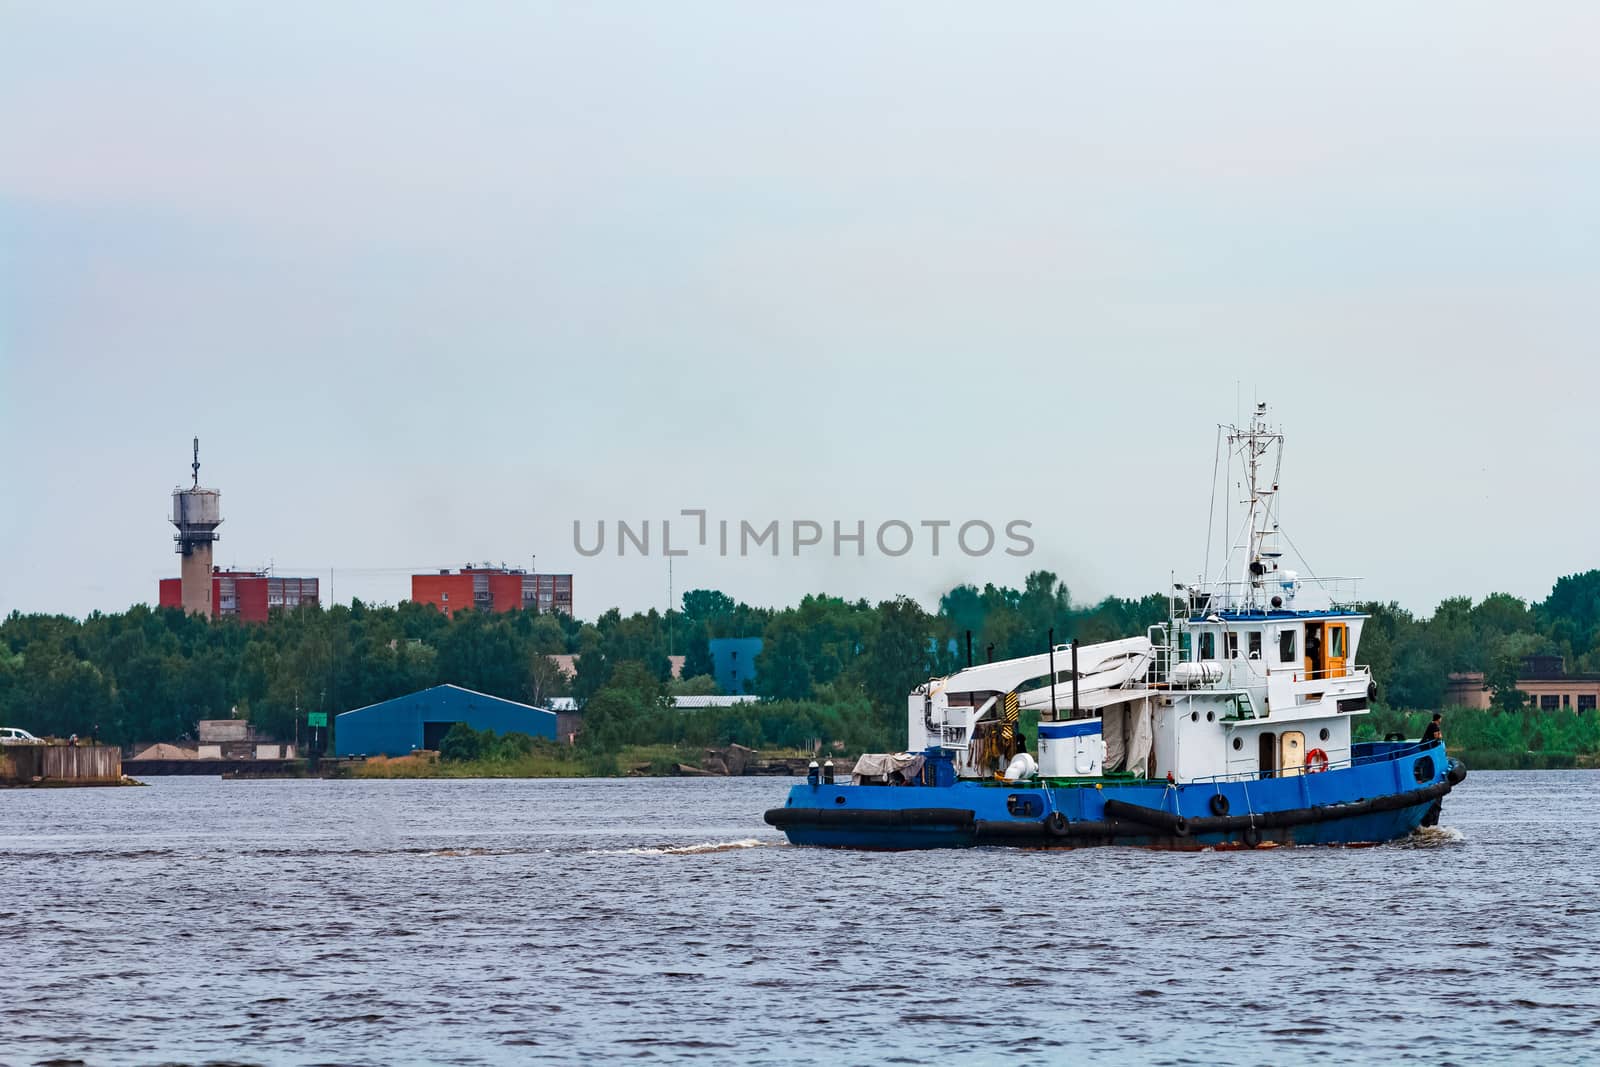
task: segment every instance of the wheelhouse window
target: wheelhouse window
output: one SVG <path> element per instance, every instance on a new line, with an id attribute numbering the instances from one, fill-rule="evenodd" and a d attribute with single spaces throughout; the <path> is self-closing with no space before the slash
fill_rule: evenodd
<path id="1" fill-rule="evenodd" d="M 1286 664 L 1296 662 L 1297 657 L 1296 640 L 1296 631 L 1291 628 L 1286 628 L 1279 631 L 1278 637 L 1280 662 Z"/>
<path id="2" fill-rule="evenodd" d="M 1248 655 L 1251 660 L 1260 660 L 1262 656 L 1262 635 L 1260 631 L 1250 631 L 1248 634 Z"/>
<path id="3" fill-rule="evenodd" d="M 1345 658 L 1345 626 L 1340 626 L 1330 626 L 1329 653 L 1330 658 Z"/>
<path id="4" fill-rule="evenodd" d="M 1227 659 L 1234 660 L 1238 658 L 1239 650 L 1239 642 L 1237 633 L 1230 632 L 1226 635 L 1227 651 Z"/>
<path id="5" fill-rule="evenodd" d="M 1215 659 L 1215 634 L 1210 631 L 1199 634 L 1199 659 L 1203 661 Z"/>

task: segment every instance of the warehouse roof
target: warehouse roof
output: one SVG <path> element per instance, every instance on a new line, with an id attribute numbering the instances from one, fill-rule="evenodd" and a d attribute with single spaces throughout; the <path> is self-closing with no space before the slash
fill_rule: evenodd
<path id="1" fill-rule="evenodd" d="M 398 702 L 408 702 L 425 695 L 434 694 L 454 700 L 463 696 L 534 711 L 550 713 L 550 708 L 536 706 L 472 690 L 450 683 L 439 685 L 340 713 L 340 717 Z M 439 691 L 454 691 L 447 694 Z"/>
<path id="2" fill-rule="evenodd" d="M 697 710 L 712 707 L 726 707 L 744 703 L 755 702 L 761 699 L 757 694 L 716 694 L 706 695 L 673 696 L 669 699 L 676 710 Z M 573 697 L 552 697 L 549 702 L 550 710 L 558 712 L 571 712 L 579 710 L 577 702 Z"/>
<path id="3" fill-rule="evenodd" d="M 760 697 L 753 694 L 718 694 L 708 695 L 674 696 L 672 701 L 675 708 L 681 710 L 693 710 L 711 707 L 726 707 L 739 704 L 758 701 Z"/>

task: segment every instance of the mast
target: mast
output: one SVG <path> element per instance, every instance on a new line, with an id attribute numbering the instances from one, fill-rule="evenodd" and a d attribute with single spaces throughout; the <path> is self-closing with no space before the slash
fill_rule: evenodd
<path id="1" fill-rule="evenodd" d="M 1242 552 L 1237 598 L 1230 597 L 1239 608 L 1265 610 L 1268 601 L 1265 589 L 1266 576 L 1276 569 L 1281 550 L 1278 541 L 1277 501 L 1278 477 L 1281 470 L 1283 434 L 1266 423 L 1266 402 L 1258 402 L 1247 428 L 1230 427 L 1228 437 L 1230 450 L 1239 453 L 1245 473 L 1247 494 L 1242 502 L 1246 507 L 1243 543 L 1237 546 Z M 1264 458 L 1273 451 L 1271 478 L 1266 477 Z"/>

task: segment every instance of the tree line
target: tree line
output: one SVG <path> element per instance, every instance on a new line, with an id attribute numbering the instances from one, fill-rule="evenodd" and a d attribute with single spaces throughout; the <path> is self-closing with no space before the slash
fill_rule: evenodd
<path id="1" fill-rule="evenodd" d="M 1079 604 L 1053 573 L 1039 570 L 1018 587 L 961 585 L 943 595 L 934 611 L 905 596 L 876 602 L 815 594 L 787 608 L 754 607 L 714 590 L 689 590 L 676 610 L 625 615 L 614 609 L 591 621 L 531 612 L 443 614 L 427 604 L 306 606 L 276 613 L 267 624 L 204 619 L 146 605 L 85 618 L 13 613 L 0 624 L 0 723 L 54 736 L 98 731 L 102 739 L 118 743 L 189 738 L 199 719 L 244 717 L 265 734 L 292 740 L 307 711 L 341 712 L 445 682 L 536 705 L 571 695 L 585 711 L 585 745 L 604 752 L 628 743 L 746 744 L 755 747 L 796 747 L 816 741 L 841 741 L 853 749 L 903 745 L 906 696 L 917 684 L 965 664 L 969 632 L 974 661 L 1042 653 L 1052 629 L 1057 640 L 1093 642 L 1137 634 L 1168 616 L 1165 594 Z M 1482 670 L 1502 707 L 1520 706 L 1515 677 L 1526 654 L 1562 654 L 1574 669 L 1600 672 L 1600 570 L 1560 579 L 1545 600 L 1531 604 L 1505 594 L 1445 600 L 1430 617 L 1417 617 L 1394 604 L 1363 604 L 1370 616 L 1357 657 L 1375 669 L 1381 703 L 1403 709 L 1439 707 L 1451 672 Z M 761 702 L 688 714 L 669 710 L 670 695 L 715 692 L 709 641 L 721 637 L 762 637 L 753 687 Z M 551 656 L 576 655 L 576 674 L 567 677 Z M 671 655 L 685 656 L 682 678 L 671 677 Z"/>
<path id="2" fill-rule="evenodd" d="M 1494 706 L 1505 709 L 1521 708 L 1527 697 L 1516 687 L 1526 656 L 1562 656 L 1569 673 L 1600 673 L 1600 569 L 1560 578 L 1544 600 L 1531 603 L 1500 592 L 1475 602 L 1469 597 L 1452 597 L 1442 602 L 1430 617 L 1419 618 L 1394 603 L 1360 605 L 1371 617 L 1363 629 L 1357 660 L 1371 666 L 1379 687 L 1379 702 L 1400 709 L 1434 709 L 1443 705 L 1451 673 L 1482 672 Z"/>

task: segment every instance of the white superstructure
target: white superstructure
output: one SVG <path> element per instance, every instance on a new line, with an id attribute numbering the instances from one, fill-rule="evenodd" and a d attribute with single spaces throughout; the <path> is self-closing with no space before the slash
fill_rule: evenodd
<path id="1" fill-rule="evenodd" d="M 1373 689 L 1370 671 L 1355 661 L 1365 615 L 1340 605 L 1355 580 L 1310 578 L 1282 566 L 1284 536 L 1277 522 L 1283 434 L 1266 426 L 1266 405 L 1259 404 L 1247 428 L 1227 427 L 1230 472 L 1237 461 L 1245 510 L 1216 580 L 1204 575 L 1194 585 L 1175 585 L 1168 623 L 1151 627 L 1145 636 L 1076 647 L 1061 644 L 1040 655 L 978 665 L 918 687 L 908 705 L 908 749 L 940 746 L 954 752 L 961 775 L 986 778 L 1007 764 L 1014 751 L 1014 726 L 1025 709 L 1039 710 L 1037 753 L 1040 774 L 1047 777 L 1097 777 L 1112 772 L 1184 782 L 1229 776 L 1296 775 L 1350 759 L 1351 716 L 1365 712 Z"/>

